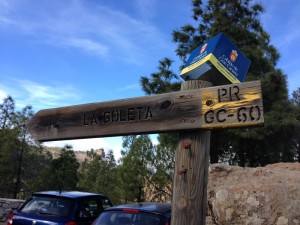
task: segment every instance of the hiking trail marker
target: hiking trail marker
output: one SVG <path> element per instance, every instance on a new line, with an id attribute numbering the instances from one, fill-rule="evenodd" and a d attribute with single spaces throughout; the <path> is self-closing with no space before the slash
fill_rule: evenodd
<path id="1" fill-rule="evenodd" d="M 26 128 L 37 141 L 47 141 L 103 137 L 139 134 L 170 132 L 179 132 L 175 158 L 175 165 L 172 207 L 172 214 L 171 225 L 186 225 L 205 224 L 207 200 L 207 185 L 211 129 L 232 128 L 255 126 L 263 125 L 264 121 L 261 85 L 260 81 L 242 83 L 249 67 L 250 62 L 223 34 L 219 34 L 193 51 L 181 75 L 186 81 L 181 84 L 181 91 L 177 92 L 127 99 L 87 104 L 42 110 L 36 113 L 26 124 Z"/>
<path id="2" fill-rule="evenodd" d="M 42 110 L 37 112 L 26 124 L 26 129 L 31 133 L 33 137 L 39 141 L 49 141 L 75 139 L 116 136 L 124 135 L 169 132 L 184 130 L 226 128 L 253 126 L 262 125 L 264 121 L 260 81 L 250 82 L 205 88 L 201 89 L 175 92 L 150 96 L 96 103 L 86 104 Z"/>
<path id="3" fill-rule="evenodd" d="M 209 154 L 211 129 L 246 127 L 263 125 L 264 121 L 261 87 L 261 82 L 257 81 L 212 87 L 204 87 L 210 82 L 197 80 L 190 80 L 182 83 L 182 91 L 143 97 L 87 104 L 42 110 L 36 113 L 26 124 L 26 128 L 37 141 L 49 141 L 125 135 L 170 132 L 179 132 L 176 150 L 171 225 L 184 225 L 205 224 L 206 215 Z M 202 89 L 185 90 L 199 87 Z"/>

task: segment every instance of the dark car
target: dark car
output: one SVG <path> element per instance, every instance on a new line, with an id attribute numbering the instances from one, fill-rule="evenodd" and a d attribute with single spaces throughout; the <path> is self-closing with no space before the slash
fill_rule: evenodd
<path id="1" fill-rule="evenodd" d="M 20 208 L 13 212 L 8 222 L 8 225 L 48 225 L 52 224 L 59 225 L 91 225 L 92 223 L 100 214 L 105 209 L 112 206 L 111 201 L 105 196 L 101 194 L 90 193 L 73 191 L 69 192 L 46 191 L 44 192 L 38 192 L 33 194 Z"/>
<path id="2" fill-rule="evenodd" d="M 116 206 L 111 207 L 107 209 L 94 221 L 93 225 L 170 225 L 171 215 L 171 203 L 141 202 L 143 203 L 135 203 Z"/>

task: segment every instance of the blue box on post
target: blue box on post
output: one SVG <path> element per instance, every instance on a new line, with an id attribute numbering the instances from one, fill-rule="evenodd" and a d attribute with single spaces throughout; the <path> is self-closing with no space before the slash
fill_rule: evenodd
<path id="1" fill-rule="evenodd" d="M 215 86 L 234 83 L 239 83 L 243 82 L 251 62 L 222 32 L 218 34 L 192 51 L 180 75 L 185 80 L 197 79 L 204 80 L 212 82 Z"/>

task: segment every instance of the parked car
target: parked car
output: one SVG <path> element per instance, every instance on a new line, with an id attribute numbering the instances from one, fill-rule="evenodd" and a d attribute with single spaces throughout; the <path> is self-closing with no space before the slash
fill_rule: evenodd
<path id="1" fill-rule="evenodd" d="M 113 205 L 111 201 L 105 196 L 101 194 L 72 191 L 68 192 L 48 191 L 44 192 L 39 192 L 35 193 L 18 209 L 12 213 L 7 225 L 47 225 L 51 224 L 62 225 L 91 225 L 94 220 L 101 214 L 103 210 Z"/>
<path id="2" fill-rule="evenodd" d="M 140 203 L 135 203 L 116 206 L 111 207 L 103 211 L 103 212 L 93 223 L 93 225 L 170 225 L 171 217 L 171 203 L 165 203 L 145 202 Z"/>

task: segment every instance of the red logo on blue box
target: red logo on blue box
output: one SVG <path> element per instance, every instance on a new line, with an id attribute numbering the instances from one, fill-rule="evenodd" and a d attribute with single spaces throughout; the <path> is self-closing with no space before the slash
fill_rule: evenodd
<path id="1" fill-rule="evenodd" d="M 238 54 L 236 50 L 232 50 L 231 54 L 230 55 L 230 60 L 234 63 L 236 60 L 238 56 Z"/>
<path id="2" fill-rule="evenodd" d="M 251 62 L 222 32 L 218 34 L 192 51 L 180 75 L 185 80 L 195 79 L 206 80 L 211 82 L 215 85 L 221 85 L 233 83 L 238 83 L 243 82 Z"/>

